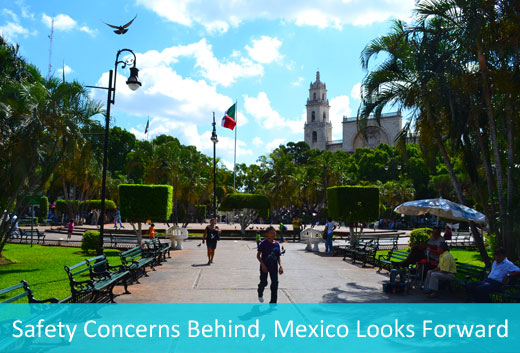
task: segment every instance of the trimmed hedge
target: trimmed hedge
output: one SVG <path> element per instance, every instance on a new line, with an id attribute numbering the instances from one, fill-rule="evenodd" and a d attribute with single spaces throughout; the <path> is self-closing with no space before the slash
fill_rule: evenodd
<path id="1" fill-rule="evenodd" d="M 84 252 L 88 252 L 90 250 L 95 250 L 98 248 L 100 235 L 99 231 L 85 231 L 83 235 L 81 244 L 81 248 Z"/>
<path id="2" fill-rule="evenodd" d="M 363 222 L 370 222 L 379 218 L 379 188 L 370 186 L 336 186 L 327 189 L 327 196 L 328 214 L 335 220 L 342 221 L 346 223 Z"/>
<path id="3" fill-rule="evenodd" d="M 101 210 L 101 200 L 86 200 L 79 203 L 83 208 L 88 211 L 93 210 Z M 63 200 L 57 200 L 56 203 L 56 208 L 62 213 L 67 213 L 68 211 L 67 204 L 76 203 L 79 201 L 75 200 L 69 200 L 71 201 Z M 114 201 L 105 199 L 105 210 L 115 210 L 117 207 Z"/>
<path id="4" fill-rule="evenodd" d="M 47 219 L 49 211 L 49 205 L 48 198 L 44 196 L 40 198 L 39 217 L 39 221 L 42 222 L 43 222 L 43 220 Z"/>
<path id="5" fill-rule="evenodd" d="M 228 211 L 246 209 L 267 210 L 270 208 L 270 204 L 269 199 L 264 195 L 256 194 L 234 193 L 226 195 L 226 196 L 219 207 L 219 210 L 224 211 Z"/>
<path id="6" fill-rule="evenodd" d="M 148 220 L 164 222 L 168 220 L 172 212 L 173 204 L 172 200 L 173 194 L 173 187 L 169 185 L 156 185 L 134 184 L 121 184 L 118 186 L 119 192 L 119 201 L 121 217 L 132 222 L 143 222 Z"/>
<path id="7" fill-rule="evenodd" d="M 431 235 L 433 231 L 431 228 L 418 228 L 411 231 L 410 236 L 409 242 L 409 246 L 413 246 L 417 244 L 427 242 L 430 238 Z"/>

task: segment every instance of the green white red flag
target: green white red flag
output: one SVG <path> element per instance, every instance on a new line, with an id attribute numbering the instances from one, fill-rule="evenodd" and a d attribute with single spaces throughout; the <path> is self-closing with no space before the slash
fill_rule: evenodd
<path id="1" fill-rule="evenodd" d="M 236 108 L 235 104 L 234 103 L 226 112 L 224 117 L 222 118 L 221 125 L 226 128 L 233 130 L 235 128 L 236 124 L 235 114 Z"/>

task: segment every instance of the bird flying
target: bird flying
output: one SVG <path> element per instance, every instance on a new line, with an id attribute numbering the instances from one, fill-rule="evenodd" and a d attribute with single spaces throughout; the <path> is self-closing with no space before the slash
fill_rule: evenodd
<path id="1" fill-rule="evenodd" d="M 136 16 L 130 21 L 124 25 L 120 26 L 115 26 L 107 23 L 103 21 L 102 22 L 108 26 L 112 28 L 117 29 L 113 32 L 119 35 L 125 34 L 128 30 L 129 25 L 130 26 L 137 16 L 137 13 Z"/>

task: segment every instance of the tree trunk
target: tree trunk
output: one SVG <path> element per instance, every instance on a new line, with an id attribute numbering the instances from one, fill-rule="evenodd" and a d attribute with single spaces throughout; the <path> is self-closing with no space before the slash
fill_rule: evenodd
<path id="1" fill-rule="evenodd" d="M 497 187 L 501 225 L 502 241 L 508 256 L 512 255 L 509 242 L 509 234 L 507 234 L 508 225 L 507 218 L 506 203 L 504 197 L 502 166 L 497 138 L 495 121 L 491 99 L 491 95 L 488 83 L 486 59 L 480 50 L 478 53 L 480 73 L 482 77 L 483 98 L 486 104 L 486 109 L 490 131 L 493 155 L 496 168 Z"/>
<path id="2" fill-rule="evenodd" d="M 459 203 L 465 205 L 466 201 L 461 188 L 460 184 L 457 179 L 451 161 L 443 143 L 440 137 L 436 135 L 436 141 L 439 148 L 445 164 L 447 168 L 454 188 L 456 192 Z M 478 249 L 482 258 L 486 265 L 487 266 L 492 265 L 484 245 L 483 239 L 474 222 L 470 222 L 470 227 L 475 241 Z"/>

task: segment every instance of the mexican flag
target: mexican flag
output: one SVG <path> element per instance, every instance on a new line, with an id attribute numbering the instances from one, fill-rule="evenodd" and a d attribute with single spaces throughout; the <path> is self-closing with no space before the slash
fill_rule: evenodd
<path id="1" fill-rule="evenodd" d="M 233 130 L 236 125 L 235 113 L 236 109 L 235 104 L 233 104 L 226 112 L 224 117 L 222 118 L 221 125 L 226 128 Z"/>

